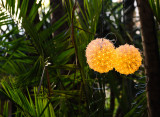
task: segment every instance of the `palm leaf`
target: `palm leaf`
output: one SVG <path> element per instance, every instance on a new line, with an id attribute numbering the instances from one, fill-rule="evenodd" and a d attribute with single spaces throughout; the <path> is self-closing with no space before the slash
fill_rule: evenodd
<path id="1" fill-rule="evenodd" d="M 3 89 L 4 90 L 0 90 L 0 94 L 1 93 L 7 97 L 9 99 L 15 104 L 17 105 L 20 110 L 21 108 L 21 111 L 25 114 L 23 115 L 30 116 L 35 116 L 33 117 L 40 116 L 45 117 L 49 116 L 51 117 L 55 117 L 54 110 L 51 104 L 50 105 L 50 101 L 46 98 L 43 98 L 37 97 L 36 93 L 37 91 L 35 87 L 34 91 L 34 95 L 35 105 L 33 102 L 31 98 L 31 95 L 28 90 L 27 92 L 28 92 L 29 99 L 24 95 L 20 89 L 16 89 L 13 83 L 13 80 L 10 80 L 11 86 L 5 81 L 4 80 L 1 82 Z"/>
<path id="2" fill-rule="evenodd" d="M 159 0 L 149 0 L 149 3 L 156 18 L 159 23 L 160 21 L 160 5 Z"/>

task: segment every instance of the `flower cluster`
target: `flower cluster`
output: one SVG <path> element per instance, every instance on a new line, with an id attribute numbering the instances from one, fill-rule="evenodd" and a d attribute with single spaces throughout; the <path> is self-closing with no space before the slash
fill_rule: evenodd
<path id="1" fill-rule="evenodd" d="M 105 73 L 115 68 L 115 70 L 122 74 L 127 74 L 125 75 L 131 74 L 138 70 L 141 65 L 142 59 L 141 55 L 138 49 L 136 48 L 132 45 L 124 44 L 126 45 L 119 46 L 116 50 L 112 42 L 107 39 L 99 38 L 97 38 L 89 43 L 86 49 L 86 52 L 87 62 L 90 68 L 100 73 Z"/>
<path id="2" fill-rule="evenodd" d="M 125 75 L 131 74 L 138 70 L 141 65 L 142 59 L 141 55 L 138 49 L 136 48 L 132 45 L 124 44 L 126 45 L 118 46 L 120 47 L 116 48 L 116 52 L 115 61 L 114 59 L 115 63 L 114 66 L 115 70 L 122 74 L 127 74 Z"/>
<path id="3" fill-rule="evenodd" d="M 115 48 L 113 44 L 109 40 L 101 38 L 98 38 L 90 42 L 88 46 L 87 47 L 86 52 L 87 62 L 89 65 L 89 67 L 95 71 L 100 72 L 98 73 L 103 73 L 108 72 L 108 71 L 113 69 L 114 61 L 113 62 L 114 58 L 115 54 L 114 55 L 115 51 Z"/>

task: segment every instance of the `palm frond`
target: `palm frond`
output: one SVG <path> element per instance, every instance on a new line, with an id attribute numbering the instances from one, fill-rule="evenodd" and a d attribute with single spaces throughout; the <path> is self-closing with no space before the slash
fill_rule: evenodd
<path id="1" fill-rule="evenodd" d="M 159 23 L 160 21 L 160 4 L 159 0 L 149 0 L 149 3 L 156 18 Z"/>
<path id="2" fill-rule="evenodd" d="M 34 95 L 34 102 L 36 103 L 33 103 L 33 101 L 31 97 L 32 97 L 28 90 L 27 89 L 29 99 L 25 96 L 21 90 L 16 88 L 13 83 L 13 80 L 10 80 L 11 86 L 5 81 L 3 80 L 1 83 L 3 89 L 0 90 L 0 93 L 6 96 L 6 98 L 10 99 L 18 108 L 19 109 L 21 110 L 24 116 L 39 116 L 46 117 L 50 116 L 51 117 L 55 117 L 54 110 L 51 104 L 50 104 L 51 102 L 46 98 L 38 97 L 36 93 L 37 93 L 37 88 L 34 88 L 34 92 L 33 97 Z"/>

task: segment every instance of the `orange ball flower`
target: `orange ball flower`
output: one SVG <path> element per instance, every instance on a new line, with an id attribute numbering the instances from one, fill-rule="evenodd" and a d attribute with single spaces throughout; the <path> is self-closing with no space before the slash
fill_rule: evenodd
<path id="1" fill-rule="evenodd" d="M 132 45 L 125 44 L 125 45 L 120 46 L 117 48 L 116 49 L 115 65 L 114 66 L 116 71 L 117 71 L 122 74 L 127 74 L 125 75 L 131 74 L 138 70 L 142 63 L 142 58 L 140 53 L 139 50 Z"/>
<path id="2" fill-rule="evenodd" d="M 114 61 L 115 52 L 115 48 L 112 42 L 106 39 L 100 38 L 98 38 L 94 40 L 89 43 L 86 49 L 86 52 L 87 62 L 89 65 L 89 67 L 95 71 L 99 72 L 100 73 L 104 73 L 109 71 L 113 69 L 114 62 L 113 59 Z"/>

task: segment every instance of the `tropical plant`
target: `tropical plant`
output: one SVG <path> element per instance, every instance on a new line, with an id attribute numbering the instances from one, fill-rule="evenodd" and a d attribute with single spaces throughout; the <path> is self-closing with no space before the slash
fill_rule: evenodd
<path id="1" fill-rule="evenodd" d="M 1 72 L 6 76 L 10 75 L 14 76 L 15 82 L 17 87 L 34 86 L 40 83 L 44 86 L 48 85 L 48 92 L 50 97 L 52 97 L 54 93 L 52 93 L 54 88 L 60 93 L 56 94 L 60 96 L 65 95 L 65 98 L 60 100 L 64 103 L 58 103 L 59 106 L 56 106 L 56 110 L 61 110 L 57 111 L 58 115 L 68 115 L 72 111 L 64 108 L 68 105 L 72 105 L 70 98 L 78 95 L 79 98 L 73 103 L 77 103 L 84 102 L 80 105 L 77 105 L 81 107 L 85 107 L 86 98 L 88 97 L 86 91 L 87 91 L 86 78 L 86 72 L 87 68 L 84 51 L 82 52 L 90 40 L 94 38 L 94 34 L 96 30 L 96 25 L 98 21 L 98 14 L 100 14 L 101 8 L 101 2 L 95 0 L 92 6 L 98 5 L 97 10 L 93 12 L 93 7 L 88 5 L 92 1 L 86 1 L 85 4 L 87 7 L 89 15 L 87 16 L 87 25 L 78 23 L 76 20 L 82 20 L 79 18 L 73 21 L 76 24 L 72 29 L 70 27 L 67 32 L 62 32 L 54 37 L 51 37 L 53 32 L 57 30 L 64 22 L 68 21 L 69 25 L 71 25 L 73 18 L 76 18 L 72 12 L 74 4 L 70 1 L 70 5 L 66 7 L 68 11 L 68 20 L 66 16 L 66 15 L 54 24 L 46 29 L 41 30 L 42 25 L 46 20 L 48 15 L 55 9 L 49 11 L 43 18 L 43 20 L 34 25 L 34 21 L 39 7 L 41 2 L 38 4 L 34 3 L 29 13 L 27 13 L 27 7 L 28 1 L 18 1 L 17 6 L 16 3 L 12 1 L 6 1 L 6 4 L 2 4 L 1 8 L 6 10 L 5 15 L 16 20 L 12 17 L 15 16 L 18 18 L 18 23 L 22 24 L 23 29 L 25 30 L 25 34 L 18 38 L 15 35 L 19 33 L 18 26 L 14 29 L 18 33 L 11 33 L 13 36 L 12 40 L 8 41 L 2 41 L 3 48 L 1 59 L 3 62 L 1 65 Z M 80 66 L 77 66 L 77 64 L 69 62 L 70 58 L 74 57 L 74 53 L 76 53 L 76 57 Z M 90 28 L 93 30 L 89 31 L 93 33 L 93 34 L 88 35 L 88 32 L 83 31 Z M 61 74 L 61 69 L 65 69 L 68 75 L 64 74 Z M 76 30 L 75 35 L 72 31 L 73 29 Z M 21 8 L 20 13 L 18 13 L 18 8 Z M 72 89 L 76 86 L 77 87 L 75 91 Z M 85 37 L 88 40 L 81 40 Z M 79 38 L 73 38 L 73 35 Z M 6 35 L 2 35 L 2 39 Z M 50 62 L 51 66 L 47 66 Z M 52 88 L 51 82 L 53 82 L 53 86 Z M 78 110 L 77 106 L 74 110 Z M 7 53 L 6 57 L 3 55 Z M 76 93 L 69 93 L 73 91 Z M 74 43 L 72 44 L 71 39 Z M 88 20 L 90 21 L 88 25 Z M 85 30 L 80 30 L 81 28 Z M 77 33 L 79 29 L 79 34 Z M 70 37 L 70 32 L 72 33 Z M 73 113 L 74 115 L 78 113 Z M 96 19 L 92 18 L 95 17 Z M 46 79 L 42 78 L 45 77 Z M 64 104 L 67 103 L 67 105 Z"/>
<path id="2" fill-rule="evenodd" d="M 16 112 L 15 115 L 16 117 L 21 116 L 26 116 L 37 117 L 35 116 L 41 117 L 39 116 L 46 117 L 55 117 L 55 115 L 53 107 L 51 103 L 51 99 L 49 102 L 49 100 L 42 92 L 42 96 L 37 96 L 37 88 L 33 88 L 34 100 L 32 98 L 32 94 L 31 96 L 28 90 L 29 89 L 26 89 L 28 94 L 27 97 L 23 94 L 21 90 L 16 88 L 17 87 L 13 84 L 14 82 L 15 81 L 11 80 L 10 79 L 11 87 L 4 79 L 1 83 L 3 90 L 0 91 L 1 94 L 5 96 L 9 99 L 18 107 Z M 4 107 L 5 111 L 6 110 L 4 115 L 8 114 L 7 113 L 7 107 Z M 8 105 L 6 102 L 4 106 L 8 106 Z"/>
<path id="3" fill-rule="evenodd" d="M 0 26 L 5 26 L 12 25 L 12 29 L 1 34 L 0 39 L 0 61 L 0 72 L 2 81 L 1 82 L 2 88 L 0 92 L 11 101 L 16 108 L 14 115 L 17 116 L 63 116 L 71 117 L 77 116 L 98 117 L 131 114 L 130 110 L 132 101 L 129 97 L 136 95 L 137 90 L 132 88 L 127 80 L 132 79 L 136 84 L 142 81 L 137 79 L 144 77 L 143 73 L 136 72 L 134 75 L 126 76 L 120 74 L 114 71 L 104 74 L 100 74 L 90 69 L 86 63 L 85 50 L 88 43 L 96 37 L 103 37 L 109 32 L 116 33 L 114 34 L 118 37 L 116 45 L 123 44 L 127 42 L 134 43 L 133 39 L 131 37 L 125 30 L 121 14 L 123 7 L 121 3 L 114 3 L 110 0 L 104 0 L 103 4 L 107 6 L 102 9 L 102 0 L 83 0 L 83 6 L 76 0 L 62 0 L 62 4 L 60 5 L 51 4 L 47 13 L 42 13 L 43 15 L 39 17 L 38 10 L 42 4 L 41 5 L 42 0 L 37 3 L 36 1 L 24 0 L 6 0 L 6 3 L 2 0 L 0 7 Z M 53 13 L 61 9 L 62 6 L 66 10 L 64 16 L 52 23 L 53 18 L 48 17 Z M 138 100 L 142 99 L 145 103 L 144 93 L 142 93 L 141 97 L 135 100 L 139 106 L 143 103 Z M 104 12 L 109 12 L 109 16 L 104 15 Z M 135 106 L 133 110 L 137 110 L 137 106 Z M 115 21 L 109 18 L 114 17 Z M 139 48 L 139 42 L 136 42 Z M 67 28 L 63 26 L 67 24 Z M 106 31 L 105 27 L 109 27 Z M 133 90 L 133 95 L 130 94 Z M 104 31 L 99 31 L 104 29 Z M 108 38 L 113 38 L 109 36 Z"/>

